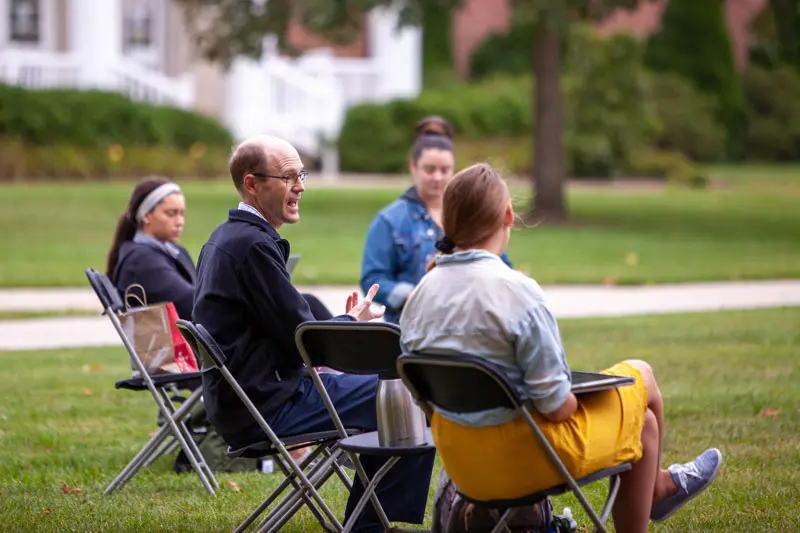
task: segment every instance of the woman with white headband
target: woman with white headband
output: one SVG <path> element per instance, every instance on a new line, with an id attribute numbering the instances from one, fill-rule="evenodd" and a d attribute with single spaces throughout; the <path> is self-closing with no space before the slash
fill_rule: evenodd
<path id="1" fill-rule="evenodd" d="M 144 179 L 134 189 L 127 208 L 119 220 L 111 249 L 108 255 L 107 274 L 122 295 L 131 284 L 138 284 L 144 287 L 148 303 L 173 302 L 180 318 L 191 319 L 195 273 L 195 266 L 187 250 L 178 244 L 184 227 L 185 201 L 180 188 L 177 184 L 161 179 Z"/>

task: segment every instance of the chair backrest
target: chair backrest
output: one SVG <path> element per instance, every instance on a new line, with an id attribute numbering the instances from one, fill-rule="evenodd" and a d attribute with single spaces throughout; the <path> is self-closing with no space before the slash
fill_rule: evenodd
<path id="1" fill-rule="evenodd" d="M 289 273 L 291 275 L 302 257 L 298 254 L 291 254 L 288 259 L 286 265 L 287 270 Z"/>
<path id="2" fill-rule="evenodd" d="M 522 405 L 522 401 L 509 381 L 494 365 L 481 358 L 468 355 L 425 355 L 414 353 L 400 356 L 397 363 L 399 375 L 417 402 L 456 413 L 466 413 L 482 411 L 501 407 L 517 409 Z"/>
<path id="3" fill-rule="evenodd" d="M 204 371 L 214 368 L 224 367 L 226 362 L 226 358 L 220 347 L 204 327 L 200 324 L 196 324 L 183 319 L 179 319 L 175 322 L 179 330 L 199 359 L 201 365 L 201 369 Z"/>
<path id="4" fill-rule="evenodd" d="M 91 268 L 87 268 L 85 272 L 90 285 L 100 301 L 105 311 L 110 311 L 114 313 L 119 313 L 124 311 L 125 307 L 117 289 L 107 276 Z"/>
<path id="5" fill-rule="evenodd" d="M 297 327 L 295 337 L 297 346 L 307 365 L 315 367 L 329 367 L 335 370 L 352 374 L 378 374 L 381 379 L 395 379 L 399 377 L 396 369 L 397 359 L 402 353 L 400 345 L 400 328 L 394 324 L 384 323 L 332 321 L 306 321 Z"/>

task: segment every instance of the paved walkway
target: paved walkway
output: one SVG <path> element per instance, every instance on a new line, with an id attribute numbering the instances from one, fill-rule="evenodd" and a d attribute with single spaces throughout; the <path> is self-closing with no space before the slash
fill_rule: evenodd
<path id="1" fill-rule="evenodd" d="M 800 306 L 800 280 L 730 282 L 623 287 L 583 286 L 545 286 L 550 305 L 557 318 L 601 317 L 758 308 L 786 306 Z M 103 316 L 7 320 L 0 320 L 0 350 L 29 350 L 86 346 L 105 346 L 121 344 L 108 319 Z M 62 289 L 18 289 L 0 290 L 0 311 L 47 311 L 78 310 L 100 312 L 100 305 L 89 288 L 66 288 Z M 317 286 L 313 287 L 298 287 L 301 291 L 314 293 L 336 314 L 344 312 L 344 303 L 351 288 L 338 286 Z"/>

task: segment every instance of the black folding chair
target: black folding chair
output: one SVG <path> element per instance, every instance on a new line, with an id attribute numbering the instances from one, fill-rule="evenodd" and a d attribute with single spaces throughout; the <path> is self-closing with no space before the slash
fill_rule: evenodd
<path id="1" fill-rule="evenodd" d="M 457 489 L 459 496 L 470 502 L 484 505 L 493 509 L 497 522 L 492 532 L 508 531 L 506 524 L 518 508 L 540 502 L 551 496 L 559 495 L 569 491 L 573 492 L 594 523 L 595 531 L 606 533 L 605 524 L 609 517 L 619 489 L 619 474 L 631 469 L 630 464 L 625 463 L 597 471 L 577 480 L 572 477 L 530 414 L 532 404 L 522 399 L 505 377 L 495 366 L 481 358 L 466 355 L 456 356 L 436 356 L 416 354 L 405 354 L 398 359 L 398 372 L 418 403 L 432 416 L 434 407 L 457 413 L 472 413 L 501 407 L 515 409 L 527 422 L 550 462 L 562 476 L 564 483 L 517 499 L 488 501 L 475 499 Z M 598 516 L 579 487 L 605 478 L 610 478 L 609 492 L 602 513 Z"/>
<path id="2" fill-rule="evenodd" d="M 175 449 L 177 444 L 183 451 L 209 494 L 214 495 L 219 486 L 213 474 L 207 465 L 185 422 L 190 415 L 192 408 L 201 400 L 202 390 L 198 385 L 201 376 L 199 372 L 151 376 L 124 331 L 118 314 L 125 311 L 125 307 L 116 288 L 106 276 L 89 267 L 85 272 L 91 286 L 102 304 L 104 315 L 108 316 L 128 353 L 131 361 L 139 373 L 138 377 L 117 381 L 115 388 L 137 391 L 149 390 L 158 407 L 161 427 L 149 441 L 134 457 L 105 490 L 106 495 L 123 486 L 134 476 L 139 469 L 150 464 L 162 455 Z M 173 402 L 173 398 L 180 398 L 175 392 L 181 388 L 195 388 L 194 392 L 177 406 Z"/>
<path id="3" fill-rule="evenodd" d="M 336 472 L 348 489 L 352 489 L 352 482 L 337 461 L 345 454 L 337 445 L 341 435 L 336 431 L 327 431 L 280 437 L 272 429 L 229 370 L 224 353 L 204 327 L 185 320 L 177 320 L 178 328 L 199 357 L 202 371 L 219 373 L 232 388 L 251 414 L 258 425 L 265 433 L 267 440 L 238 449 L 228 448 L 228 454 L 233 457 L 247 457 L 256 458 L 273 456 L 286 479 L 255 509 L 235 531 L 240 532 L 245 530 L 291 485 L 290 491 L 259 524 L 259 531 L 278 531 L 305 503 L 324 529 L 339 532 L 343 527 L 317 490 Z M 289 453 L 292 449 L 311 447 L 311 451 L 298 466 Z M 354 430 L 346 430 L 346 435 L 355 434 Z"/>
<path id="4" fill-rule="evenodd" d="M 347 435 L 342 422 L 315 367 L 326 367 L 345 373 L 367 375 L 377 373 L 379 380 L 399 379 L 396 369 L 396 360 L 401 353 L 400 342 L 400 328 L 393 324 L 382 323 L 331 321 L 309 321 L 298 326 L 295 336 L 298 349 L 311 376 L 342 439 L 338 446 L 347 451 L 365 488 L 364 494 L 352 513 L 344 528 L 345 533 L 351 530 L 367 503 L 371 501 L 383 526 L 386 531 L 417 531 L 393 527 L 375 494 L 378 483 L 403 456 L 417 455 L 429 452 L 434 449 L 430 430 L 426 429 L 426 443 L 419 446 L 397 447 L 380 447 L 377 431 L 351 436 Z M 387 461 L 370 480 L 356 454 L 365 454 L 389 457 Z"/>

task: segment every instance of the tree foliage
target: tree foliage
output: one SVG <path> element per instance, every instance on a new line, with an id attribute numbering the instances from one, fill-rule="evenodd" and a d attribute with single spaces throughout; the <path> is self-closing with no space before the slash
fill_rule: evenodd
<path id="1" fill-rule="evenodd" d="M 334 44 L 349 44 L 360 34 L 365 19 L 362 15 L 375 8 L 388 7 L 398 4 L 392 0 L 174 0 L 183 10 L 186 22 L 200 55 L 210 61 L 228 68 L 236 56 L 260 57 L 264 51 L 264 37 L 275 36 L 279 49 L 291 53 L 296 52 L 288 39 L 290 24 L 294 19 L 305 28 L 323 36 Z M 460 6 L 462 0 L 413 0 L 400 4 L 399 25 L 420 25 L 425 11 L 451 10 Z"/>
<path id="2" fill-rule="evenodd" d="M 264 38 L 268 35 L 276 36 L 278 48 L 291 53 L 292 47 L 288 39 L 290 24 L 294 19 L 307 29 L 322 35 L 334 43 L 347 43 L 359 34 L 365 19 L 364 14 L 375 8 L 399 6 L 399 25 L 421 25 L 426 11 L 455 10 L 461 6 L 461 0 L 175 0 L 184 10 L 188 27 L 202 56 L 227 68 L 238 55 L 260 57 L 264 51 Z M 536 89 L 531 95 L 535 117 L 533 185 L 536 192 L 532 219 L 558 221 L 566 218 L 567 211 L 564 193 L 565 170 L 563 133 L 564 117 L 560 83 L 561 49 L 570 21 L 602 18 L 618 8 L 634 8 L 638 0 L 511 0 L 514 12 L 513 24 L 530 24 L 532 29 L 530 45 L 534 51 L 531 67 L 536 79 Z"/>
<path id="3" fill-rule="evenodd" d="M 723 0 L 711 0 L 700 2 L 693 0 L 670 0 L 663 15 L 662 30 L 649 40 L 645 56 L 646 64 L 655 71 L 672 72 L 686 78 L 698 89 L 712 96 L 718 104 L 719 118 L 729 131 L 729 155 L 735 155 L 743 135 L 744 99 L 740 76 L 735 66 L 730 35 L 725 17 Z"/>

